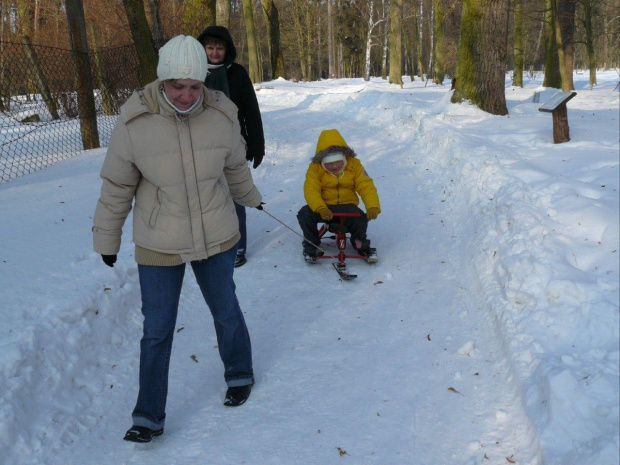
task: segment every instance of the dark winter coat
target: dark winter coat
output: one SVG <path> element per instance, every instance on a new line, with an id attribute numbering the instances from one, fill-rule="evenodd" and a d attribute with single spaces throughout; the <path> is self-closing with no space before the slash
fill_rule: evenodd
<path id="1" fill-rule="evenodd" d="M 265 144 L 262 120 L 254 88 L 246 69 L 235 61 L 237 54 L 232 38 L 227 28 L 220 26 L 208 26 L 198 37 L 198 41 L 204 45 L 207 36 L 220 38 L 226 42 L 226 55 L 222 63 L 226 70 L 228 89 L 223 88 L 223 86 L 217 84 L 217 69 L 211 70 L 205 81 L 205 85 L 209 88 L 224 91 L 238 108 L 238 117 L 241 129 L 241 133 L 247 144 L 246 160 L 254 162 L 254 169 L 260 164 L 265 152 Z"/>

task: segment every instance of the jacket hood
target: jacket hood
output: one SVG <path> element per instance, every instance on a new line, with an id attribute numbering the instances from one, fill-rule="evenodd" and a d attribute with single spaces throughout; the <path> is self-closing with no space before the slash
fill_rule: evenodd
<path id="1" fill-rule="evenodd" d="M 223 26 L 208 26 L 198 37 L 197 39 L 204 47 L 207 35 L 224 40 L 227 44 L 225 57 L 222 64 L 227 67 L 236 60 L 237 52 L 231 35 L 227 28 Z"/>
<path id="2" fill-rule="evenodd" d="M 321 132 L 317 144 L 314 157 L 312 158 L 312 162 L 316 163 L 320 163 L 322 159 L 326 156 L 337 152 L 342 153 L 347 157 L 355 158 L 357 156 L 354 150 L 349 147 L 340 133 L 335 129 L 329 129 Z"/>
<path id="3" fill-rule="evenodd" d="M 145 113 L 160 113 L 174 118 L 176 112 L 170 105 L 166 104 L 162 94 L 162 84 L 158 79 L 142 88 L 136 90 L 121 108 L 121 115 L 125 123 L 138 116 Z M 224 94 L 217 91 L 212 91 L 203 86 L 203 96 L 202 107 L 196 107 L 191 114 L 197 113 L 209 107 L 212 107 L 223 113 L 231 120 L 236 120 L 237 108 L 234 104 L 227 99 L 223 98 Z"/>

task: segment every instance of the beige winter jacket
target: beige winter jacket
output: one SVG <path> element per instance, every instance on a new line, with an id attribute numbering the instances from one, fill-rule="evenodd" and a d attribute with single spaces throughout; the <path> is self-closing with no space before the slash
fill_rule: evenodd
<path id="1" fill-rule="evenodd" d="M 255 186 L 245 158 L 245 141 L 241 138 L 236 106 L 220 92 L 203 89 L 203 105 L 196 108 L 187 116 L 179 116 L 161 95 L 160 81 L 156 81 L 135 92 L 123 106 L 113 131 L 101 172 L 103 183 L 95 213 L 93 231 L 95 252 L 106 255 L 117 254 L 120 248 L 122 228 L 135 200 L 133 219 L 133 240 L 137 247 L 166 254 L 179 254 L 184 262 L 204 259 L 230 248 L 238 237 L 238 222 L 233 200 L 244 206 L 255 207 L 261 203 L 261 195 Z"/>

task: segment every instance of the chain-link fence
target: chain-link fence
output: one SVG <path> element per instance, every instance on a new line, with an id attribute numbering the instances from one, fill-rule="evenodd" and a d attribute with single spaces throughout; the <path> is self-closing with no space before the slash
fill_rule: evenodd
<path id="1" fill-rule="evenodd" d="M 82 133 L 84 129 L 79 118 L 96 119 L 99 147 L 107 146 L 115 120 L 121 106 L 135 88 L 139 87 L 136 52 L 133 45 L 97 51 L 88 53 L 94 91 L 94 105 L 96 116 L 81 108 L 84 104 L 78 93 L 80 85 L 75 77 L 79 75 L 76 54 L 69 50 L 18 43 L 0 42 L 0 183 L 3 183 L 75 155 L 84 150 Z"/>

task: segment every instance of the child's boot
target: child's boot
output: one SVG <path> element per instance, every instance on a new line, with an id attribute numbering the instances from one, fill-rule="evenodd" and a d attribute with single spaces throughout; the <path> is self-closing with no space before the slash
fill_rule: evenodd
<path id="1" fill-rule="evenodd" d="M 366 261 L 369 263 L 374 263 L 378 261 L 377 253 L 375 248 L 370 248 L 370 240 L 367 239 L 363 240 L 358 240 L 356 239 L 355 243 L 357 250 L 360 255 L 364 256 Z"/>

